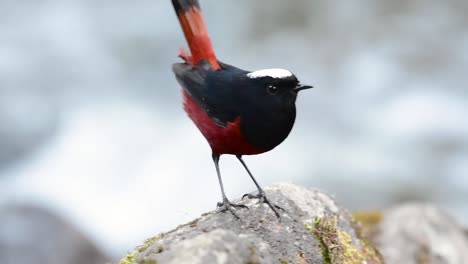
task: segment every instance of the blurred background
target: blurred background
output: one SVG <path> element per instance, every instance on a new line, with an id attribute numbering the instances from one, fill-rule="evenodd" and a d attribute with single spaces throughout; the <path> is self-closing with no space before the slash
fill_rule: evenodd
<path id="1" fill-rule="evenodd" d="M 0 5 L 0 259 L 2 263 L 27 263 L 44 259 L 43 263 L 102 263 L 106 260 L 117 260 L 146 238 L 176 226 L 215 208 L 220 193 L 208 144 L 182 110 L 180 89 L 171 72 L 171 64 L 178 61 L 178 49 L 186 45 L 170 1 L 148 0 L 133 1 L 119 0 L 55 0 L 33 1 L 1 0 Z M 449 212 L 463 224 L 468 225 L 468 16 L 468 2 L 463 0 L 436 1 L 432 0 L 391 1 L 359 0 L 337 2 L 322 0 L 248 0 L 226 1 L 205 0 L 201 3 L 215 49 L 220 60 L 250 70 L 273 67 L 288 68 L 304 83 L 318 87 L 301 94 L 297 104 L 298 114 L 295 127 L 287 140 L 273 151 L 262 155 L 246 157 L 246 161 L 262 185 L 285 181 L 316 187 L 333 194 L 342 205 L 353 210 L 376 209 L 411 200 L 432 202 Z M 228 196 L 234 198 L 256 189 L 234 157 L 222 157 L 221 165 Z M 52 261 L 58 254 L 71 261 Z"/>

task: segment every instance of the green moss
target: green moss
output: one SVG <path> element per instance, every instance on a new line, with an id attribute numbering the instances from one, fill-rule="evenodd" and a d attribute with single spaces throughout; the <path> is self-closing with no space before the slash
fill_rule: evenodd
<path id="1" fill-rule="evenodd" d="M 136 250 L 131 253 L 130 253 L 126 256 L 120 260 L 119 264 L 134 264 L 137 256 L 138 256 L 139 252 Z"/>
<path id="2" fill-rule="evenodd" d="M 196 227 L 198 222 L 201 218 L 198 218 L 194 220 L 182 225 L 180 225 L 174 229 L 166 233 L 162 233 L 154 237 L 148 239 L 144 241 L 143 245 L 139 246 L 132 252 L 120 260 L 119 264 L 135 264 L 136 259 L 140 253 L 144 251 L 158 240 L 165 236 L 165 235 L 175 231 L 181 228 L 188 226 L 192 227 Z M 160 253 L 164 250 L 161 246 L 157 248 L 156 253 Z M 155 260 L 154 263 L 150 263 L 154 261 L 153 260 L 149 260 L 145 262 L 147 263 L 141 263 L 144 264 L 155 264 Z M 213 212 L 208 212 L 210 213 L 203 214 L 206 215 L 213 214 Z"/>
<path id="3" fill-rule="evenodd" d="M 285 259 L 281 258 L 279 258 L 280 263 L 283 264 L 289 264 L 289 261 Z"/>
<path id="4" fill-rule="evenodd" d="M 252 256 L 256 254 L 256 250 L 253 246 L 249 246 L 248 249 L 250 253 L 251 257 Z"/>
<path id="5" fill-rule="evenodd" d="M 321 253 L 322 253 L 324 264 L 331 264 L 335 256 L 332 251 L 336 249 L 338 245 L 336 232 L 337 226 L 336 217 L 332 218 L 314 218 L 314 226 L 306 226 L 307 230 L 308 230 L 312 233 L 319 243 Z"/>
<path id="6" fill-rule="evenodd" d="M 372 239 L 375 235 L 376 231 L 376 227 L 383 219 L 383 213 L 379 211 L 369 211 L 367 212 L 357 212 L 353 215 L 352 222 L 355 228 L 360 234 L 360 236 L 366 239 Z"/>
<path id="7" fill-rule="evenodd" d="M 377 250 L 364 240 L 360 238 L 358 239 L 359 246 L 354 244 L 351 237 L 347 232 L 343 231 L 338 228 L 338 221 L 336 216 L 326 216 L 324 217 L 314 219 L 314 225 L 305 224 L 305 228 L 316 238 L 319 243 L 321 253 L 322 253 L 324 264 L 360 264 L 365 262 L 371 264 L 380 264 L 384 262 Z"/>
<path id="8" fill-rule="evenodd" d="M 339 231 L 338 234 L 343 247 L 342 253 L 344 261 L 342 262 L 345 264 L 354 264 L 366 262 L 367 263 L 384 263 L 380 255 L 377 250 L 364 240 L 360 239 L 359 240 L 360 247 L 356 247 L 352 242 L 351 236 L 345 232 Z"/>
<path id="9" fill-rule="evenodd" d="M 119 264 L 135 264 L 136 259 L 140 253 L 146 250 L 149 246 L 153 244 L 162 237 L 164 236 L 164 234 L 160 234 L 160 235 L 148 239 L 144 241 L 144 244 L 139 246 L 132 252 L 120 260 Z M 158 253 L 161 253 L 163 249 L 162 247 L 158 247 Z M 144 263 L 145 264 L 156 264 L 156 260 L 152 263 L 148 263 L 150 262 Z"/>
<path id="10" fill-rule="evenodd" d="M 145 260 L 142 262 L 140 263 L 143 264 L 157 264 L 157 261 L 153 259 L 148 259 L 150 260 Z"/>
<path id="11" fill-rule="evenodd" d="M 364 224 L 368 224 L 372 225 L 377 224 L 383 219 L 383 213 L 380 211 L 369 211 L 365 212 L 361 211 L 362 212 L 358 212 L 354 213 L 353 218 L 354 221 L 359 221 L 363 223 Z"/>
<path id="12" fill-rule="evenodd" d="M 250 252 L 249 258 L 247 262 L 247 264 L 260 264 L 257 260 L 255 256 L 257 251 L 256 250 L 254 247 L 255 246 L 249 246 L 248 248 L 249 254 Z"/>
<path id="13" fill-rule="evenodd" d="M 139 252 L 143 252 L 144 251 L 150 246 L 153 244 L 162 237 L 163 237 L 163 234 L 160 234 L 160 235 L 150 238 L 144 241 L 144 244 L 138 247 L 137 248 Z M 162 247 L 158 247 L 158 253 L 162 252 Z"/>

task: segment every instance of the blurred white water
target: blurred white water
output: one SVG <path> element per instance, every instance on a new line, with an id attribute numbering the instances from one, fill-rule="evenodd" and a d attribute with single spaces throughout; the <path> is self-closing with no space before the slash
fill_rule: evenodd
<path id="1" fill-rule="evenodd" d="M 0 3 L 0 188 L 0 203 L 29 202 L 47 207 L 57 212 L 79 227 L 111 255 L 120 256 L 147 237 L 175 226 L 215 207 L 220 195 L 208 145 L 182 110 L 179 89 L 170 70 L 171 63 L 176 62 L 177 51 L 185 42 L 169 1 L 105 1 L 75 0 L 21 1 L 5 0 Z M 379 208 L 405 200 L 426 200 L 439 204 L 467 225 L 468 163 L 468 101 L 467 78 L 468 59 L 467 4 L 463 1 L 421 1 L 401 2 L 358 0 L 335 4 L 328 1 L 248 1 L 226 2 L 201 0 L 214 45 L 221 60 L 248 69 L 277 66 L 290 69 L 304 82 L 318 88 L 302 93 L 298 101 L 298 120 L 289 138 L 271 153 L 245 159 L 263 186 L 277 181 L 289 181 L 322 188 L 334 194 L 341 203 L 353 209 Z M 233 157 L 223 157 L 221 165 L 229 195 L 234 198 L 255 188 Z"/>

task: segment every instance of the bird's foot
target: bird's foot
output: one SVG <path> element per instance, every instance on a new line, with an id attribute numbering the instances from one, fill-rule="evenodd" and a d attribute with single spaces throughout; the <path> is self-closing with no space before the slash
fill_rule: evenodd
<path id="1" fill-rule="evenodd" d="M 217 206 L 220 212 L 224 212 L 228 211 L 234 215 L 237 219 L 240 219 L 238 215 L 234 212 L 238 209 L 249 209 L 247 206 L 240 204 L 231 203 L 227 198 L 223 198 L 223 202 L 218 202 Z"/>
<path id="2" fill-rule="evenodd" d="M 268 200 L 264 192 L 263 191 L 259 191 L 258 194 L 254 194 L 248 193 L 249 194 L 244 194 L 242 198 L 243 199 L 246 197 L 250 199 L 257 199 L 259 200 L 258 203 L 263 203 L 267 204 L 270 208 L 275 214 L 277 218 L 280 218 L 280 214 L 279 214 L 278 210 L 285 211 L 284 209 L 279 206 L 272 203 Z"/>

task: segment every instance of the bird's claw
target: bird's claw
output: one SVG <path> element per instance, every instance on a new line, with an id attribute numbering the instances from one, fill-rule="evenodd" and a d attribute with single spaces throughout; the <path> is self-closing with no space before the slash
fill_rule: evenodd
<path id="1" fill-rule="evenodd" d="M 221 209 L 222 210 L 227 208 L 228 207 L 234 207 L 236 209 L 250 209 L 246 206 L 241 204 L 238 204 L 232 203 L 227 200 L 226 200 L 222 202 L 218 202 L 217 207 Z"/>
<path id="2" fill-rule="evenodd" d="M 222 212 L 230 211 L 237 219 L 240 219 L 239 216 L 234 212 L 238 209 L 249 209 L 246 205 L 240 204 L 231 203 L 226 197 L 225 199 L 224 197 L 223 202 L 218 202 L 217 206 L 219 211 Z"/>
<path id="3" fill-rule="evenodd" d="M 248 199 L 259 199 L 259 203 L 265 198 L 265 194 L 259 193 L 254 195 L 254 194 L 249 193 L 242 195 L 242 198 L 243 200 L 246 196 Z"/>
<path id="4" fill-rule="evenodd" d="M 277 205 L 270 202 L 267 198 L 264 192 L 260 192 L 257 194 L 250 194 L 252 193 L 244 194 L 242 197 L 243 200 L 246 197 L 250 199 L 258 199 L 258 203 L 263 203 L 267 204 L 277 217 L 278 218 L 280 218 L 280 213 L 279 215 L 278 210 L 285 211 L 283 208 Z"/>

